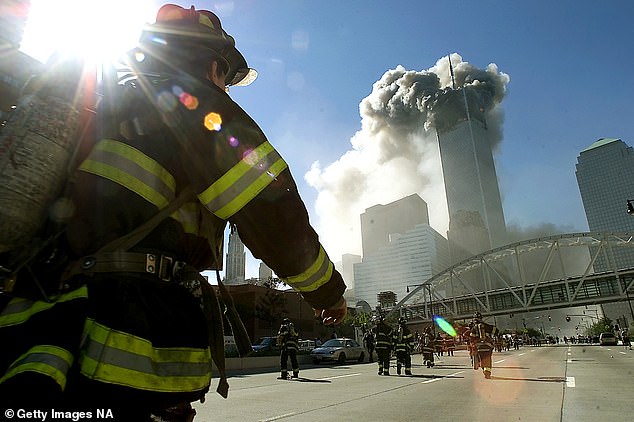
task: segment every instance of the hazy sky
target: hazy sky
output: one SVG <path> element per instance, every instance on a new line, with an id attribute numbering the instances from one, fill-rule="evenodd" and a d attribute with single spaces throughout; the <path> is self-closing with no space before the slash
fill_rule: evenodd
<path id="1" fill-rule="evenodd" d="M 281 1 L 193 1 L 173 3 L 215 11 L 259 77 L 252 86 L 232 89 L 229 94 L 255 119 L 288 162 L 316 228 L 333 261 L 339 261 L 341 253 L 360 253 L 359 212 L 378 203 L 386 203 L 417 192 L 430 204 L 432 226 L 444 234 L 447 218 L 436 198 L 442 191 L 434 175 L 434 144 L 423 126 L 424 114 L 417 125 L 417 110 L 407 105 L 424 102 L 425 91 L 412 80 L 433 73 L 439 76 L 440 89 L 450 83 L 446 56 L 451 53 L 454 66 L 479 70 L 499 81 L 500 98 L 494 111 L 502 132 L 494 154 L 507 225 L 528 232 L 544 227 L 567 232 L 588 230 L 575 177 L 575 164 L 579 152 L 601 137 L 616 137 L 634 146 L 634 87 L 631 74 L 634 69 L 634 4 L 630 1 L 414 1 Z M 151 20 L 161 1 L 134 1 L 139 24 Z M 127 4 L 121 1 L 93 2 L 83 0 L 81 10 L 105 17 L 105 8 Z M 102 30 L 136 34 L 118 21 Z M 257 276 L 257 263 L 248 261 L 247 276 Z M 392 95 L 389 109 L 381 108 L 386 94 Z M 385 112 L 379 125 L 377 110 Z M 43 49 L 44 42 L 30 44 Z M 403 114 L 412 119 L 404 123 Z"/>

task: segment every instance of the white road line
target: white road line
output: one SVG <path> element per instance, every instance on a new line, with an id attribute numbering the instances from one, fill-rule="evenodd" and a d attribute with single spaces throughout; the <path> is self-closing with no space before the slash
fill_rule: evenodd
<path id="1" fill-rule="evenodd" d="M 625 355 L 628 353 L 620 351 L 619 353 L 621 354 L 625 354 Z"/>
<path id="2" fill-rule="evenodd" d="M 257 422 L 269 422 L 284 418 L 295 415 L 297 413 L 293 412 L 292 413 L 288 413 L 286 414 L 280 415 L 270 418 L 260 420 Z"/>
<path id="3" fill-rule="evenodd" d="M 493 363 L 497 364 L 501 363 L 505 361 L 505 359 L 500 360 Z"/>
<path id="4" fill-rule="evenodd" d="M 451 374 L 448 375 L 444 377 L 431 379 L 430 380 L 422 381 L 421 384 L 424 384 L 433 382 L 441 380 L 444 378 L 451 378 L 464 372 L 465 371 L 458 371 L 458 372 Z"/>
<path id="5" fill-rule="evenodd" d="M 331 380 L 341 378 L 356 376 L 360 375 L 360 373 L 353 373 L 355 374 L 350 374 L 337 376 L 322 378 L 318 378 L 321 380 Z"/>
<path id="6" fill-rule="evenodd" d="M 517 356 L 522 356 L 526 353 L 521 353 Z"/>
<path id="7" fill-rule="evenodd" d="M 566 377 L 566 386 L 569 387 L 575 387 L 576 385 L 575 381 L 575 377 Z"/>

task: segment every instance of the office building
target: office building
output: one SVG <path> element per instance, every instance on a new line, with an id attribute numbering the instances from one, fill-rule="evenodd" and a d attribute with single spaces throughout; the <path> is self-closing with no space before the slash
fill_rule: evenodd
<path id="1" fill-rule="evenodd" d="M 346 290 L 344 293 L 344 297 L 349 304 L 356 304 L 355 290 L 354 265 L 362 261 L 361 256 L 353 254 L 344 254 L 341 261 L 336 263 L 335 266 L 340 273 L 346 285 Z"/>
<path id="2" fill-rule="evenodd" d="M 386 205 L 379 204 L 368 208 L 361 216 L 362 250 L 364 259 L 377 252 L 380 248 L 390 243 L 390 236 L 394 233 L 404 233 L 406 230 L 411 229 L 418 224 L 429 224 L 428 210 L 425 201 L 417 194 L 413 194 Z"/>
<path id="3" fill-rule="evenodd" d="M 354 292 L 356 301 L 366 301 L 373 309 L 377 304 L 377 295 L 382 292 L 394 292 L 398 301 L 407 295 L 407 286 L 418 285 L 449 266 L 449 251 L 446 239 L 428 224 L 427 204 L 417 195 L 413 195 L 386 205 L 379 205 L 369 208 L 362 217 L 362 232 L 364 251 L 371 246 L 371 253 L 363 256 L 362 261 L 353 265 L 354 271 Z M 421 221 L 408 226 L 407 222 Z M 369 243 L 368 236 L 373 242 Z"/>
<path id="4" fill-rule="evenodd" d="M 627 199 L 634 199 L 634 149 L 626 144 L 621 139 L 609 138 L 601 138 L 582 151 L 577 158 L 576 171 L 576 176 L 588 224 L 590 231 L 606 232 L 634 232 L 634 216 L 627 214 Z M 603 309 L 606 316 L 614 320 L 626 318 L 631 326 L 634 316 L 632 310 L 631 303 L 625 302 L 604 305 Z M 634 267 L 634 251 L 621 248 L 613 251 L 615 264 L 617 269 Z M 613 267 L 601 254 L 594 263 L 594 272 L 611 271 Z"/>
<path id="5" fill-rule="evenodd" d="M 226 257 L 226 263 L 225 284 L 232 285 L 243 284 L 245 281 L 245 264 L 246 258 L 245 247 L 239 236 L 237 231 L 233 225 L 229 234 L 228 245 Z"/>
<path id="6" fill-rule="evenodd" d="M 507 243 L 505 222 L 491 145 L 493 134 L 486 125 L 485 112 L 477 94 L 463 88 L 445 96 L 442 103 L 436 105 L 435 112 L 438 117 L 435 124 L 441 159 L 449 216 L 449 228 L 448 237 L 452 250 L 452 259 L 457 261 L 472 255 Z"/>

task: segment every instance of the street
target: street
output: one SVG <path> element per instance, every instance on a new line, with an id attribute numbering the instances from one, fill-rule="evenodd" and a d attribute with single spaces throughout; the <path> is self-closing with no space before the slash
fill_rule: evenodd
<path id="1" fill-rule="evenodd" d="M 473 371 L 467 351 L 459 350 L 452 356 L 438 357 L 434 368 L 423 367 L 421 355 L 413 355 L 413 377 L 397 376 L 395 367 L 391 367 L 391 377 L 378 376 L 376 363 L 337 365 L 306 365 L 301 369 L 299 381 L 277 380 L 278 370 L 265 373 L 233 374 L 229 380 L 230 386 L 229 398 L 225 400 L 212 391 L 204 404 L 196 403 L 196 421 L 367 421 L 453 421 L 461 419 L 472 421 L 597 421 L 628 420 L 632 415 L 634 390 L 634 352 L 621 346 L 573 345 L 561 345 L 523 348 L 494 354 L 492 379 L 486 380 L 480 370 Z"/>

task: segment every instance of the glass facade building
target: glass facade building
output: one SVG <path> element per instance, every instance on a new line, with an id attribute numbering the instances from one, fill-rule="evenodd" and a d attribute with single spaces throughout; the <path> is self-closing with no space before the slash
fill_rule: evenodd
<path id="1" fill-rule="evenodd" d="M 407 293 L 407 286 L 418 285 L 449 266 L 449 251 L 447 240 L 428 224 L 427 204 L 416 194 L 386 205 L 379 205 L 369 208 L 362 216 L 362 232 L 364 251 L 362 262 L 354 264 L 355 295 L 356 301 L 365 301 L 372 307 L 377 306 L 377 293 L 390 291 L 397 295 L 397 300 L 404 298 Z M 364 252 L 370 250 L 369 255 Z"/>
<path id="2" fill-rule="evenodd" d="M 451 243 L 458 245 L 465 250 L 456 257 L 463 258 L 507 243 L 506 228 L 498 182 L 491 145 L 493 135 L 487 127 L 483 110 L 479 108 L 477 99 L 469 97 L 469 111 L 466 110 L 467 96 L 461 94 L 462 90 L 457 90 L 451 101 L 440 106 L 437 113 L 448 115 L 436 129 L 441 159 L 449 216 L 449 231 L 448 236 Z M 453 113 L 445 113 L 445 108 Z"/>
<path id="3" fill-rule="evenodd" d="M 634 233 L 634 216 L 627 214 L 627 199 L 634 199 L 634 149 L 626 144 L 622 140 L 613 138 L 601 138 L 580 153 L 577 159 L 576 170 L 576 176 L 588 224 L 589 230 L 600 232 L 629 232 Z M 614 251 L 614 264 L 608 260 L 601 254 L 594 263 L 594 271 L 599 272 L 634 267 L 634 250 L 619 249 Z M 621 319 L 626 315 L 630 321 L 634 318 L 629 303 L 622 303 L 609 304 L 603 306 L 606 316 L 614 320 Z"/>

